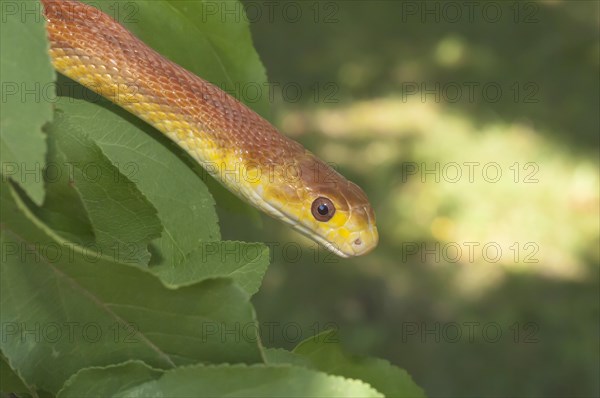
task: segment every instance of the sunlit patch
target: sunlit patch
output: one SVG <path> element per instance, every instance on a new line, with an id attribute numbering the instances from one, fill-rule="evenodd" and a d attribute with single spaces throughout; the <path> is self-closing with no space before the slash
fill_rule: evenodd
<path id="1" fill-rule="evenodd" d="M 461 60 L 464 56 L 465 50 L 465 46 L 463 42 L 459 37 L 454 36 L 450 36 L 442 39 L 438 44 L 435 50 L 435 58 L 438 63 L 443 66 L 449 67 L 456 66 Z"/>
<path id="2" fill-rule="evenodd" d="M 432 220 L 431 226 L 431 230 L 432 234 L 437 240 L 444 241 L 449 241 L 452 239 L 454 232 L 454 222 L 450 219 L 446 217 L 437 217 Z"/>
<path id="3" fill-rule="evenodd" d="M 439 250 L 428 246 L 424 250 L 438 250 L 439 260 L 431 254 L 423 261 L 420 249 L 404 262 L 458 268 L 455 284 L 457 290 L 474 296 L 502 281 L 506 273 L 532 273 L 554 278 L 581 280 L 586 278 L 589 261 L 599 261 L 600 254 L 597 248 L 600 186 L 597 162 L 565 153 L 563 146 L 554 144 L 545 138 L 546 132 L 536 130 L 531 125 L 494 120 L 483 126 L 476 125 L 469 115 L 447 111 L 444 104 L 431 101 L 422 102 L 418 94 L 408 98 L 394 97 L 357 102 L 351 105 L 295 113 L 294 120 L 303 120 L 303 126 L 323 133 L 318 149 L 319 154 L 371 182 L 365 188 L 384 199 L 378 204 L 384 216 L 379 222 L 388 242 L 395 242 L 396 247 L 424 242 L 438 242 Z M 439 49 L 455 53 L 450 58 L 457 59 L 459 52 L 451 41 Z M 495 255 L 496 245 L 501 248 L 501 254 Z"/>

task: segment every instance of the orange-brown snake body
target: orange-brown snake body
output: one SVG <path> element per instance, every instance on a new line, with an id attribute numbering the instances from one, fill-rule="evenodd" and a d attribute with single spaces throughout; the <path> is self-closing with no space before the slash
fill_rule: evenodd
<path id="1" fill-rule="evenodd" d="M 296 142 L 279 133 L 271 124 L 233 97 L 152 50 L 112 18 L 90 6 L 71 0 L 42 0 L 50 45 L 49 55 L 56 70 L 112 101 L 150 124 L 166 135 L 187 152 L 213 176 L 233 192 L 261 210 L 289 224 L 296 229 L 344 257 L 365 254 L 377 245 L 378 237 L 374 213 L 364 192 Z"/>

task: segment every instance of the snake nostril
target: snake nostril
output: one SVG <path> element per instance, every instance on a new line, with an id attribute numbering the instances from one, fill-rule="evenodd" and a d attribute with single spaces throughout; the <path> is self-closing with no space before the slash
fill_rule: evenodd
<path id="1" fill-rule="evenodd" d="M 362 240 L 359 238 L 358 238 L 352 243 L 356 246 L 360 246 L 362 244 Z"/>

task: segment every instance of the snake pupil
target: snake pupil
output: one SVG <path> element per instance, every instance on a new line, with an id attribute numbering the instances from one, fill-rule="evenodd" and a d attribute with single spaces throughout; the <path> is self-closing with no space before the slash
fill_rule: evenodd
<path id="1" fill-rule="evenodd" d="M 319 197 L 314 200 L 311 207 L 311 211 L 314 218 L 319 221 L 324 222 L 330 220 L 333 216 L 335 212 L 335 207 L 330 199 L 323 197 Z"/>

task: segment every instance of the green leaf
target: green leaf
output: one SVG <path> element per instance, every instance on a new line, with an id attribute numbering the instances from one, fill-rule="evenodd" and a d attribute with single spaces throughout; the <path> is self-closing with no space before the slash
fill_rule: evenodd
<path id="1" fill-rule="evenodd" d="M 262 244 L 237 242 L 216 242 L 220 237 L 213 199 L 202 181 L 178 155 L 183 151 L 156 130 L 135 120 L 133 116 L 113 105 L 106 103 L 102 106 L 63 97 L 58 103 L 57 129 L 82 130 L 96 143 L 121 172 L 130 178 L 156 209 L 164 229 L 163 234 L 152 242 L 153 257 L 150 261 L 151 269 L 169 286 L 174 287 L 191 284 L 210 278 L 221 276 L 230 276 L 250 294 L 254 294 L 258 289 L 269 262 L 268 248 Z M 111 217 L 112 211 L 99 214 L 100 218 Z M 50 185 L 47 189 L 51 198 L 55 190 Z"/>
<path id="2" fill-rule="evenodd" d="M 6 394 L 9 393 L 31 393 L 30 389 L 25 385 L 23 381 L 11 368 L 6 358 L 2 355 L 0 355 L 0 393 Z"/>
<path id="3" fill-rule="evenodd" d="M 72 122 L 73 116 L 57 110 L 54 122 L 49 126 L 48 133 L 56 142 L 57 151 L 63 154 L 63 158 L 69 167 L 69 184 L 79 193 L 92 225 L 99 250 L 116 257 L 117 261 L 135 264 L 146 265 L 151 257 L 147 249 L 148 243 L 161 235 L 162 226 L 152 205 L 129 179 L 120 172 L 103 153 L 101 149 L 89 138 L 78 121 Z"/>
<path id="4" fill-rule="evenodd" d="M 367 384 L 357 380 L 352 380 L 330 375 L 300 367 L 289 366 L 243 365 L 228 365 L 208 366 L 198 365 L 182 367 L 166 371 L 159 378 L 143 364 L 137 363 L 133 369 L 132 364 L 126 364 L 110 369 L 84 369 L 70 379 L 59 396 L 60 398 L 92 396 L 147 397 L 214 397 L 218 396 L 239 397 L 280 397 L 284 396 L 315 397 L 333 396 L 340 397 L 379 397 L 383 396 Z M 119 368 L 129 375 L 135 371 L 137 375 L 142 374 L 142 377 L 131 376 L 136 381 L 142 378 L 153 376 L 155 380 L 142 382 L 125 391 L 117 379 L 112 379 Z"/>
<path id="5" fill-rule="evenodd" d="M 258 290 L 269 263 L 269 249 L 263 243 L 251 243 L 228 241 L 203 243 L 189 255 L 184 263 L 177 266 L 166 265 L 150 268 L 166 285 L 175 287 L 187 285 L 211 278 L 220 277 L 230 277 L 250 295 L 255 294 Z"/>
<path id="6" fill-rule="evenodd" d="M 104 153 L 125 176 L 135 183 L 137 187 L 156 209 L 164 229 L 161 237 L 153 241 L 153 256 L 150 264 L 156 266 L 164 265 L 173 267 L 184 262 L 188 254 L 204 241 L 214 241 L 220 239 L 213 199 L 202 181 L 179 156 L 183 151 L 162 134 L 115 105 L 102 102 L 103 106 L 69 98 L 61 98 L 57 105 L 63 118 L 71 125 L 85 130 L 86 134 L 101 148 Z"/>
<path id="7" fill-rule="evenodd" d="M 55 96 L 54 82 L 55 74 L 47 54 L 48 47 L 45 30 L 45 20 L 35 13 L 24 13 L 24 7 L 35 9 L 40 4 L 36 2 L 7 2 L 2 4 L 2 22 L 0 26 L 0 64 L 2 93 L 0 119 L 0 148 L 1 172 L 4 178 L 8 177 L 20 184 L 35 203 L 40 205 L 44 197 L 42 173 L 45 163 L 46 142 L 41 127 L 52 119 L 52 106 L 51 101 Z"/>
<path id="8" fill-rule="evenodd" d="M 55 137 L 50 135 L 48 141 L 47 166 L 44 173 L 45 187 L 45 196 L 43 205 L 39 207 L 32 204 L 29 207 L 43 222 L 52 227 L 55 232 L 66 239 L 86 247 L 96 247 L 94 231 L 86 209 L 72 180 L 73 172 L 72 164 L 63 152 L 58 150 Z"/>
<path id="9" fill-rule="evenodd" d="M 272 365 L 290 364 L 298 366 L 303 366 L 331 374 L 351 378 L 359 379 L 369 384 L 388 397 L 424 397 L 425 395 L 422 389 L 416 385 L 405 371 L 392 365 L 387 361 L 375 358 L 353 356 L 345 353 L 337 342 L 334 330 L 329 330 L 307 339 L 302 342 L 291 352 L 281 349 L 264 349 L 265 362 Z"/>
<path id="10" fill-rule="evenodd" d="M 104 367 L 92 367 L 82 369 L 69 378 L 57 395 L 57 397 L 61 398 L 74 397 L 72 398 L 91 397 L 108 397 L 113 396 L 143 383 L 157 379 L 164 373 L 161 370 L 152 368 L 141 361 L 128 361 L 121 364 L 111 365 Z"/>
<path id="11" fill-rule="evenodd" d="M 312 367 L 311 361 L 307 358 L 291 352 L 284 349 L 278 348 L 264 348 L 263 351 L 263 355 L 265 359 L 265 363 L 272 365 L 291 364 L 291 365 L 302 366 L 309 368 L 313 368 Z"/>
<path id="12" fill-rule="evenodd" d="M 337 332 L 329 330 L 319 334 L 302 342 L 294 349 L 293 353 L 308 359 L 312 368 L 331 374 L 360 379 L 368 383 L 388 397 L 424 397 L 425 395 L 422 389 L 416 385 L 406 371 L 390 364 L 388 361 L 376 358 L 353 356 L 345 353 L 332 336 Z"/>
<path id="13" fill-rule="evenodd" d="M 241 2 L 234 0 L 223 2 L 216 2 L 208 0 L 189 1 L 183 0 L 159 0 L 145 1 L 119 0 L 106 3 L 90 0 L 85 2 L 102 9 L 117 20 L 148 45 L 166 57 L 174 61 L 183 67 L 238 98 L 264 117 L 269 116 L 269 93 L 265 69 L 253 46 L 248 22 Z M 226 8 L 231 11 L 227 17 L 222 16 Z"/>
<path id="14" fill-rule="evenodd" d="M 27 383 L 55 393 L 69 376 L 83 367 L 109 365 L 136 358 L 158 368 L 168 368 L 201 361 L 213 363 L 234 362 L 254 363 L 262 361 L 254 311 L 249 301 L 249 295 L 229 279 L 216 279 L 173 290 L 167 288 L 152 274 L 143 268 L 116 263 L 105 257 L 100 257 L 66 241 L 42 224 L 29 210 L 9 183 L 1 182 L 1 225 L 0 244 L 4 252 L 0 270 L 0 322 L 3 326 L 3 337 L 0 344 L 3 353 Z"/>

